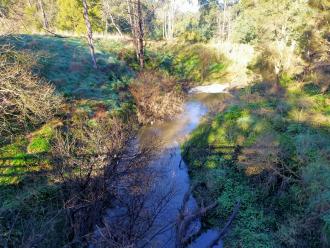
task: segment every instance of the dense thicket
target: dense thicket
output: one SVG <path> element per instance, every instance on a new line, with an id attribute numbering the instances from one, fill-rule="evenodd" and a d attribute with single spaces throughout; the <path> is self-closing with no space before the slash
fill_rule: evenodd
<path id="1" fill-rule="evenodd" d="M 55 88 L 50 84 L 33 73 L 33 69 L 35 58 L 32 58 L 32 55 L 28 53 L 22 53 L 14 51 L 10 46 L 2 46 L 0 49 L 0 71 L 1 75 L 0 82 L 0 135 L 4 138 L 0 141 L 3 142 L 8 141 L 9 138 L 18 133 L 23 133 L 32 129 L 43 123 L 45 123 L 53 118 L 60 106 L 62 98 L 55 93 Z"/>

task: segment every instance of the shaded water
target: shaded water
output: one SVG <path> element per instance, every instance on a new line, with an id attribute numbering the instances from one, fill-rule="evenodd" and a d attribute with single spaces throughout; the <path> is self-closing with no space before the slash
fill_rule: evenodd
<path id="1" fill-rule="evenodd" d="M 219 103 L 219 101 L 225 97 L 224 94 L 219 94 L 199 93 L 191 96 L 184 105 L 184 110 L 175 120 L 168 122 L 148 127 L 143 128 L 139 134 L 139 143 L 149 142 L 151 138 L 153 138 L 155 134 L 160 138 L 165 149 L 159 157 L 150 163 L 154 170 L 161 171 L 162 176 L 158 178 L 156 184 L 160 194 L 167 191 L 172 187 L 175 191 L 175 196 L 170 200 L 156 220 L 153 229 L 157 230 L 170 224 L 175 222 L 185 194 L 190 189 L 190 184 L 187 166 L 182 159 L 180 146 L 185 138 L 197 127 L 201 120 L 208 112 L 208 107 Z M 149 247 L 175 247 L 175 225 L 156 237 L 150 242 Z M 189 233 L 196 233 L 201 227 L 200 220 L 196 220 L 190 227 Z M 205 246 L 199 246 L 200 242 L 192 246 L 197 247 L 206 247 L 205 238 L 206 239 L 212 240 L 214 236 L 215 232 L 209 232 L 207 236 L 203 236 L 202 242 Z M 195 210 L 197 206 L 195 199 L 191 196 L 188 203 L 188 207 L 191 212 Z"/>
<path id="2" fill-rule="evenodd" d="M 201 120 L 208 113 L 208 107 L 218 103 L 226 95 L 222 94 L 199 93 L 190 96 L 184 105 L 184 110 L 178 117 L 171 121 L 142 128 L 139 133 L 137 139 L 137 145 L 142 146 L 151 142 L 156 136 L 161 142 L 161 153 L 154 158 L 150 162 L 147 169 L 151 172 L 150 177 L 154 177 L 153 180 L 151 192 L 143 208 L 152 208 L 158 203 L 160 198 L 169 192 L 173 192 L 159 212 L 151 227 L 144 236 L 143 240 L 139 241 L 138 247 L 163 247 L 170 248 L 175 247 L 175 240 L 176 236 L 175 229 L 175 223 L 180 209 L 182 205 L 184 195 L 189 190 L 190 186 L 188 170 L 186 165 L 182 159 L 180 146 L 185 138 L 197 127 Z M 206 247 L 205 239 L 211 241 L 216 234 L 216 231 L 209 231 L 199 239 L 201 243 L 199 241 L 192 247 Z M 188 235 L 197 232 L 201 227 L 200 220 L 197 220 L 190 225 Z M 121 211 L 126 212 L 121 208 L 107 210 L 107 218 L 111 223 L 111 218 L 113 218 Z M 191 195 L 188 204 L 189 213 L 197 208 L 197 203 Z"/>

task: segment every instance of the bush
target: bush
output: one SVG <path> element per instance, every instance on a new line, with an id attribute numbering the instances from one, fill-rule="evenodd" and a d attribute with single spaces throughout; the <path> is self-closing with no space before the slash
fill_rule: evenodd
<path id="1" fill-rule="evenodd" d="M 225 56 L 215 49 L 203 44 L 193 44 L 193 45 L 185 43 L 182 44 L 178 43 L 173 44 L 160 47 L 152 47 L 151 49 L 146 51 L 145 58 L 145 67 L 149 70 L 159 70 L 164 71 L 182 81 L 189 81 L 197 83 L 215 81 L 219 80 L 226 75 L 226 69 L 228 65 L 228 60 Z M 125 60 L 133 69 L 138 70 L 139 68 L 138 62 L 135 55 L 132 51 L 125 49 L 119 54 L 119 58 Z M 162 53 L 158 52 L 163 49 Z"/>
<path id="2" fill-rule="evenodd" d="M 190 30 L 181 34 L 179 37 L 181 39 L 185 42 L 193 44 L 194 43 L 205 42 L 208 40 L 204 37 L 203 37 L 202 33 L 198 31 L 194 30 Z"/>
<path id="3" fill-rule="evenodd" d="M 218 80 L 224 76 L 224 72 L 227 65 L 227 60 L 224 56 L 214 49 L 201 44 L 197 44 L 193 45 L 185 45 L 176 51 L 173 62 L 175 75 L 184 79 L 189 80 L 196 82 L 202 82 L 207 81 Z"/>
<path id="4" fill-rule="evenodd" d="M 270 44 L 264 45 L 259 48 L 261 52 L 256 58 L 254 62 L 254 65 L 250 66 L 256 72 L 261 74 L 264 79 L 269 81 L 276 80 L 280 79 L 284 73 L 284 79 L 288 79 L 292 75 L 299 74 L 303 70 L 301 58 L 295 53 L 295 48 L 293 45 L 289 46 L 283 42 L 275 42 Z"/>
<path id="5" fill-rule="evenodd" d="M 1 75 L 0 82 L 0 135 L 6 138 L 16 132 L 21 132 L 29 129 L 29 127 L 38 125 L 51 119 L 58 109 L 61 103 L 61 97 L 56 95 L 54 87 L 32 74 L 32 69 L 34 58 L 30 54 L 22 52 L 15 52 L 9 47 L 3 45 L 0 49 L 0 71 Z"/>
<path id="6" fill-rule="evenodd" d="M 137 110 L 137 114 L 139 122 L 144 124 L 151 123 L 157 121 L 172 119 L 174 115 L 181 111 L 183 97 L 180 85 L 177 84 L 175 78 L 156 72 L 150 72 L 141 72 L 133 82 L 130 86 L 130 91 L 135 101 Z"/>

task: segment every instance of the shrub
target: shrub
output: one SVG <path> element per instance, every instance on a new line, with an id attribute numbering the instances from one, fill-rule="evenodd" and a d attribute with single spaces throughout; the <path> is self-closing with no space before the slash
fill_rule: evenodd
<path id="1" fill-rule="evenodd" d="M 106 114 L 97 118 L 89 119 L 87 115 L 82 114 L 72 125 L 56 133 L 54 139 L 51 152 L 54 176 L 57 181 L 63 183 L 62 188 L 64 201 L 68 201 L 65 206 L 70 214 L 70 222 L 75 237 L 81 237 L 92 231 L 96 223 L 100 221 L 103 204 L 109 198 L 109 192 L 106 192 L 106 180 L 109 180 L 111 185 L 118 175 L 117 166 L 117 160 L 127 141 L 131 134 L 133 125 L 131 120 L 126 123 L 119 117 L 115 115 L 111 116 Z"/>
<path id="2" fill-rule="evenodd" d="M 288 79 L 292 75 L 300 73 L 303 70 L 301 58 L 295 54 L 295 45 L 288 46 L 282 41 L 278 41 L 267 45 L 260 46 L 261 53 L 256 58 L 255 62 L 253 66 L 251 66 L 254 70 L 262 75 L 265 80 L 279 80 L 284 73 L 284 79 Z"/>
<path id="3" fill-rule="evenodd" d="M 61 98 L 55 94 L 55 90 L 53 86 L 49 84 L 32 74 L 32 68 L 34 59 L 30 54 L 22 52 L 16 52 L 10 49 L 11 48 L 3 45 L 0 49 L 0 70 L 1 74 L 0 83 L 0 132 L 1 136 L 7 137 L 16 132 L 29 129 L 29 127 L 38 125 L 51 119 L 58 109 L 61 102 Z"/>
<path id="4" fill-rule="evenodd" d="M 140 123 L 150 123 L 156 121 L 166 120 L 170 119 L 177 113 L 181 111 L 182 101 L 183 98 L 181 89 L 174 78 L 157 72 L 141 72 L 133 82 L 130 86 L 130 91 L 134 99 L 136 104 L 137 112 L 138 119 Z"/>
<path id="5" fill-rule="evenodd" d="M 207 40 L 207 38 L 203 37 L 202 33 L 198 31 L 194 30 L 190 30 L 181 34 L 179 37 L 181 39 L 185 42 L 193 44 L 194 43 L 202 42 L 206 42 Z"/>
<path id="6" fill-rule="evenodd" d="M 184 45 L 176 50 L 173 63 L 174 69 L 175 74 L 184 79 L 189 80 L 196 82 L 201 82 L 208 81 L 217 80 L 224 76 L 224 72 L 228 62 L 224 56 L 214 49 L 201 44 L 197 44 L 193 45 Z"/>

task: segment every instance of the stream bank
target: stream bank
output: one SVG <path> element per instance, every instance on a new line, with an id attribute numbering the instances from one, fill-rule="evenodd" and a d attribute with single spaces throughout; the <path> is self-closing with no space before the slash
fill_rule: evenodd
<path id="1" fill-rule="evenodd" d="M 176 221 L 178 217 L 179 210 L 182 206 L 184 197 L 191 187 L 189 178 L 188 169 L 181 155 L 181 145 L 190 133 L 199 125 L 201 120 L 208 113 L 208 109 L 227 96 L 223 93 L 227 88 L 220 85 L 199 87 L 192 90 L 184 105 L 183 112 L 173 120 L 150 126 L 142 127 L 136 138 L 133 150 L 138 150 L 153 143 L 155 140 L 159 141 L 160 147 L 156 147 L 161 151 L 157 155 L 152 158 L 147 168 L 143 169 L 144 179 L 141 180 L 139 186 L 144 185 L 146 189 L 142 198 L 139 195 L 140 207 L 145 209 L 138 213 L 136 219 L 140 218 L 145 220 L 148 219 L 148 224 L 144 231 L 143 238 L 137 241 L 137 247 L 175 247 L 176 235 Z M 115 208 L 108 209 L 105 219 L 109 224 L 109 226 L 116 225 L 120 222 L 124 225 L 129 225 L 130 219 L 122 216 L 129 215 L 129 208 L 137 208 L 130 206 L 127 202 L 136 202 L 136 195 L 126 195 L 122 197 L 126 202 L 117 202 Z M 201 228 L 201 222 L 198 218 L 190 224 L 186 234 L 188 236 L 198 232 Z M 209 231 L 200 238 L 192 247 L 202 247 L 199 242 L 205 243 L 205 239 L 211 241 L 217 233 L 216 231 Z M 188 212 L 194 212 L 198 207 L 195 199 L 190 195 L 188 203 Z M 120 192 L 117 194 L 127 194 L 127 192 Z M 212 92 L 210 94 L 210 88 L 212 88 Z M 120 227 L 124 229 L 128 227 Z"/>

